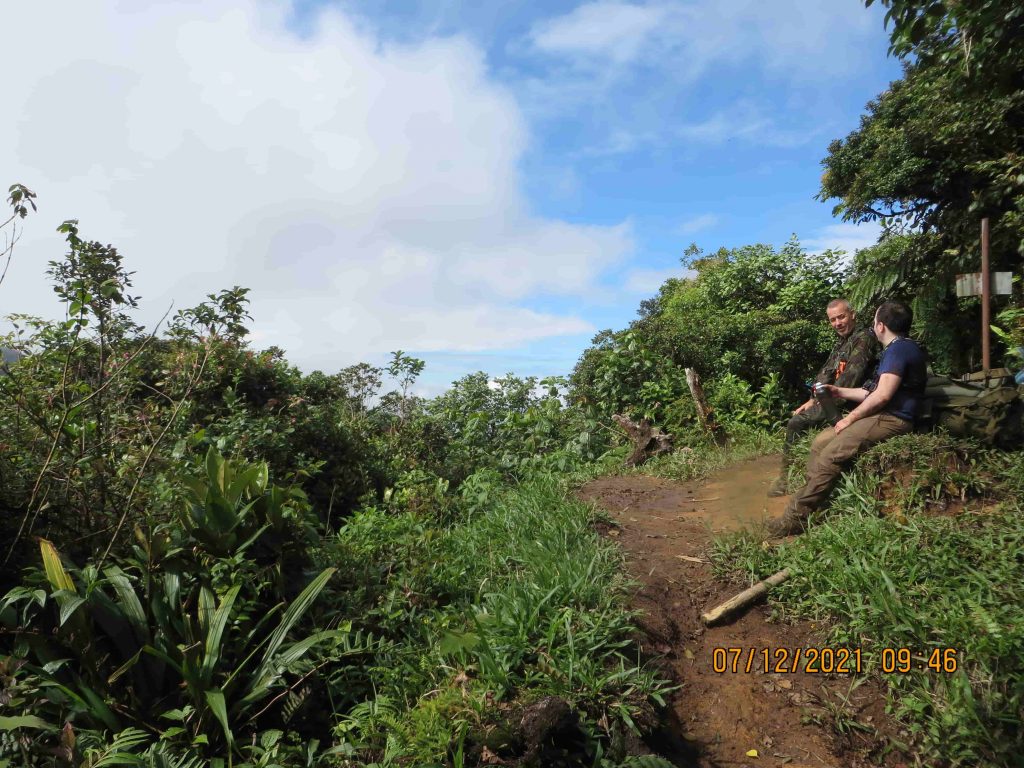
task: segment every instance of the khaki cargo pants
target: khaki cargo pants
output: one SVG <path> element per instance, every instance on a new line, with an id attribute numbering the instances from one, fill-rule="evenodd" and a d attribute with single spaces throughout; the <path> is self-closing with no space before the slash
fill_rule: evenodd
<path id="1" fill-rule="evenodd" d="M 804 412 L 791 416 L 786 426 L 786 434 L 782 452 L 782 465 L 781 470 L 784 477 L 792 461 L 792 448 L 803 432 L 828 426 L 828 422 L 820 405 L 814 404 Z"/>
<path id="2" fill-rule="evenodd" d="M 816 436 L 812 444 L 807 469 L 805 485 L 795 493 L 784 513 L 784 519 L 805 521 L 810 514 L 823 506 L 845 466 L 857 456 L 871 446 L 893 437 L 912 431 L 913 423 L 887 413 L 882 413 L 866 417 L 855 422 L 837 435 L 832 427 L 826 428 Z"/>

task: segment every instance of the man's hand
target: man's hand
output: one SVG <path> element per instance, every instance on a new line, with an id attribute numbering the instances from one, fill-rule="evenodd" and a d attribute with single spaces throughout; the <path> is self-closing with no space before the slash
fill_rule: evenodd
<path id="1" fill-rule="evenodd" d="M 848 414 L 847 416 L 839 420 L 834 426 L 835 431 L 837 435 L 839 434 L 853 423 Z"/>
<path id="2" fill-rule="evenodd" d="M 797 415 L 804 412 L 810 408 L 815 404 L 815 400 L 813 398 L 808 400 L 793 411 L 792 415 Z"/>

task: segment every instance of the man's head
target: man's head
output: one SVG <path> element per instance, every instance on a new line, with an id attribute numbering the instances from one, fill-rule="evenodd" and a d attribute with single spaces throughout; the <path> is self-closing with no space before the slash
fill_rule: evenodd
<path id="1" fill-rule="evenodd" d="M 853 332 L 855 323 L 855 313 L 846 299 L 842 298 L 838 298 L 833 300 L 827 305 L 826 312 L 829 322 L 838 335 L 842 338 L 846 338 Z"/>
<path id="2" fill-rule="evenodd" d="M 886 301 L 877 308 L 874 319 L 874 330 L 880 341 L 884 344 L 887 336 L 906 336 L 911 329 L 913 317 L 911 309 L 900 301 Z"/>

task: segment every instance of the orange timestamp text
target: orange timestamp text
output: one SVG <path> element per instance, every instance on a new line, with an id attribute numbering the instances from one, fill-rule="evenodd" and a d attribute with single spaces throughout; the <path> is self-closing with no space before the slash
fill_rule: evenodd
<path id="1" fill-rule="evenodd" d="M 712 651 L 712 671 L 719 674 L 763 672 L 774 673 L 841 674 L 859 674 L 866 671 L 865 660 L 869 658 L 877 659 L 880 671 L 884 673 L 907 673 L 916 671 L 952 674 L 959 669 L 960 657 L 956 648 L 935 648 L 923 653 L 916 653 L 908 648 L 884 648 L 870 655 L 855 647 L 758 648 L 754 647 L 715 647 Z"/>

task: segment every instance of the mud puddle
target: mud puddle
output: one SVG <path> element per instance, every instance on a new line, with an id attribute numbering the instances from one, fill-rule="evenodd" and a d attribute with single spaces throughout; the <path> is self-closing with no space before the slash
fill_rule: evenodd
<path id="1" fill-rule="evenodd" d="M 701 624 L 699 614 L 744 589 L 749 583 L 723 583 L 713 577 L 706 553 L 714 533 L 756 524 L 782 513 L 787 498 L 767 499 L 766 492 L 777 473 L 780 457 L 772 456 L 735 464 L 702 483 L 685 483 L 645 476 L 603 477 L 586 484 L 578 494 L 608 511 L 616 525 L 611 531 L 626 553 L 631 574 L 642 584 L 634 603 L 644 612 L 641 621 L 648 653 L 663 655 L 667 670 L 681 687 L 674 697 L 667 740 L 658 750 L 685 766 L 769 766 L 851 768 L 873 765 L 900 766 L 905 764 L 887 746 L 897 730 L 884 713 L 885 696 L 877 682 L 840 675 L 811 674 L 778 661 L 778 650 L 791 651 L 825 646 L 814 625 L 771 623 L 767 608 L 755 607 L 730 625 L 708 629 Z M 735 674 L 731 670 L 734 647 L 742 650 Z M 769 652 L 769 670 L 764 671 L 764 651 Z M 727 672 L 716 672 L 724 660 Z M 747 672 L 747 658 L 754 660 Z"/>

